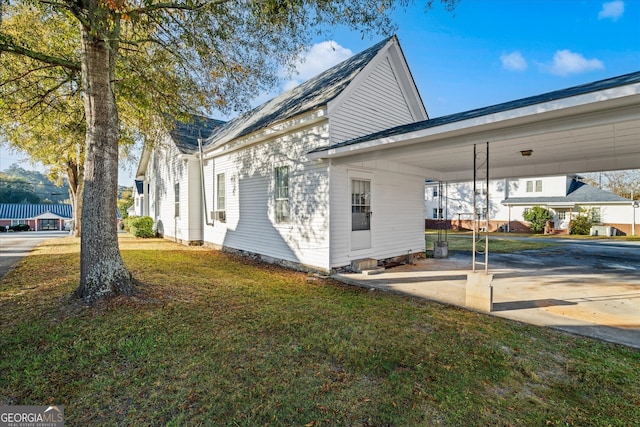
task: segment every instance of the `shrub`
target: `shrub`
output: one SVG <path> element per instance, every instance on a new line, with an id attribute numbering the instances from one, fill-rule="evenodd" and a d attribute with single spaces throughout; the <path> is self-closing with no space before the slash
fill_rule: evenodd
<path id="1" fill-rule="evenodd" d="M 130 232 L 130 221 L 135 217 L 128 217 L 121 220 L 122 224 L 122 229 L 127 232 Z"/>
<path id="2" fill-rule="evenodd" d="M 581 211 L 576 217 L 571 220 L 570 229 L 570 234 L 577 235 L 590 235 L 590 229 L 593 224 L 589 212 Z"/>
<path id="3" fill-rule="evenodd" d="M 546 209 L 539 206 L 535 206 L 528 211 L 523 214 L 525 220 L 531 222 L 531 230 L 535 233 L 539 233 L 543 231 L 547 221 L 551 220 L 551 216 L 550 212 Z"/>
<path id="4" fill-rule="evenodd" d="M 153 226 L 153 219 L 148 216 L 143 216 L 141 217 L 129 217 L 124 220 L 125 228 L 128 226 L 130 233 L 137 237 L 145 238 L 154 237 Z"/>
<path id="5" fill-rule="evenodd" d="M 27 224 L 19 224 L 10 227 L 10 230 L 17 231 L 28 231 L 30 230 L 30 226 Z"/>

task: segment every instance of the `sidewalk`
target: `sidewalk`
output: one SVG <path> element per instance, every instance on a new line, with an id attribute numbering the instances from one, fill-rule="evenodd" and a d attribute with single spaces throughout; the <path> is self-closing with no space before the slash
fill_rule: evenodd
<path id="1" fill-rule="evenodd" d="M 493 287 L 494 300 L 492 315 L 541 326 L 546 326 L 577 334 L 634 347 L 640 349 L 640 275 L 637 270 L 615 269 L 600 271 L 596 268 L 586 269 L 567 267 L 558 267 L 527 269 L 517 269 L 495 264 L 495 268 L 490 268 L 489 273 L 494 274 Z M 354 285 L 419 297 L 447 304 L 464 307 L 466 276 L 471 270 L 470 256 L 454 255 L 447 259 L 417 259 L 414 264 L 395 267 L 377 275 L 349 274 L 338 274 L 334 276 L 337 280 Z"/>

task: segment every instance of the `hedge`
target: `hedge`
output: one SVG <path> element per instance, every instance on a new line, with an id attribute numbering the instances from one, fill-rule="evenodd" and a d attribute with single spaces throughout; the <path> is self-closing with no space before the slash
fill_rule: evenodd
<path id="1" fill-rule="evenodd" d="M 140 217 L 129 217 L 124 220 L 125 224 L 125 228 L 128 228 L 130 233 L 137 237 L 144 238 L 149 238 L 154 236 L 153 227 L 153 219 L 148 216 L 144 216 Z"/>

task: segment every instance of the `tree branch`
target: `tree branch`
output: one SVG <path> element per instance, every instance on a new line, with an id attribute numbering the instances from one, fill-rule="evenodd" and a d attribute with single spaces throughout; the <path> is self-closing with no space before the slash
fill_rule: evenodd
<path id="1" fill-rule="evenodd" d="M 52 65 L 58 66 L 76 71 L 80 71 L 81 67 L 80 63 L 67 60 L 57 57 L 41 53 L 6 42 L 4 39 L 0 39 L 0 52 L 5 52 L 25 56 L 38 61 Z"/>

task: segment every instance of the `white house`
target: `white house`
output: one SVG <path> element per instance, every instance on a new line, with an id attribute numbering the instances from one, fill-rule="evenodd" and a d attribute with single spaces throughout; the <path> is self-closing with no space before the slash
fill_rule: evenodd
<path id="1" fill-rule="evenodd" d="M 547 208 L 551 212 L 554 229 L 568 231 L 571 219 L 581 212 L 588 212 L 595 223 L 616 228 L 620 232 L 631 236 L 635 230 L 635 224 L 640 222 L 640 211 L 631 200 L 586 184 L 576 175 L 561 175 L 554 176 L 489 180 L 489 230 L 524 231 L 529 229 L 523 216 L 526 210 L 536 206 Z M 453 228 L 471 228 L 471 221 L 473 217 L 473 182 L 452 183 L 445 185 L 429 181 L 425 185 L 425 210 L 428 227 L 436 227 L 434 220 L 441 218 L 449 221 Z M 484 199 L 485 187 L 475 189 L 482 194 Z M 484 219 L 484 205 L 478 214 Z M 443 192 L 441 198 L 438 192 Z"/>
<path id="2" fill-rule="evenodd" d="M 427 115 L 395 35 L 341 63 L 312 79 L 227 123 L 210 123 L 202 119 L 168 135 L 151 148 L 144 151 L 137 173 L 139 212 L 153 217 L 157 228 L 164 236 L 188 243 L 200 243 L 258 255 L 265 259 L 323 270 L 349 265 L 352 261 L 365 258 L 382 259 L 424 252 L 423 176 L 388 162 L 341 164 L 310 159 L 308 152 L 392 127 L 426 120 Z M 203 136 L 200 147 L 197 135 Z"/>
<path id="3" fill-rule="evenodd" d="M 557 173 L 635 168 L 640 162 L 640 72 L 439 118 L 429 119 L 395 35 L 377 44 L 295 88 L 226 123 L 198 117 L 190 124 L 180 125 L 144 149 L 136 176 L 136 212 L 153 217 L 156 229 L 166 237 L 189 244 L 203 244 L 258 256 L 265 260 L 328 271 L 362 260 L 381 260 L 425 252 L 425 179 L 460 182 L 473 176 L 475 145 L 481 143 L 492 149 L 490 177 L 545 176 Z M 532 156 L 521 157 L 522 151 L 534 152 Z"/>

